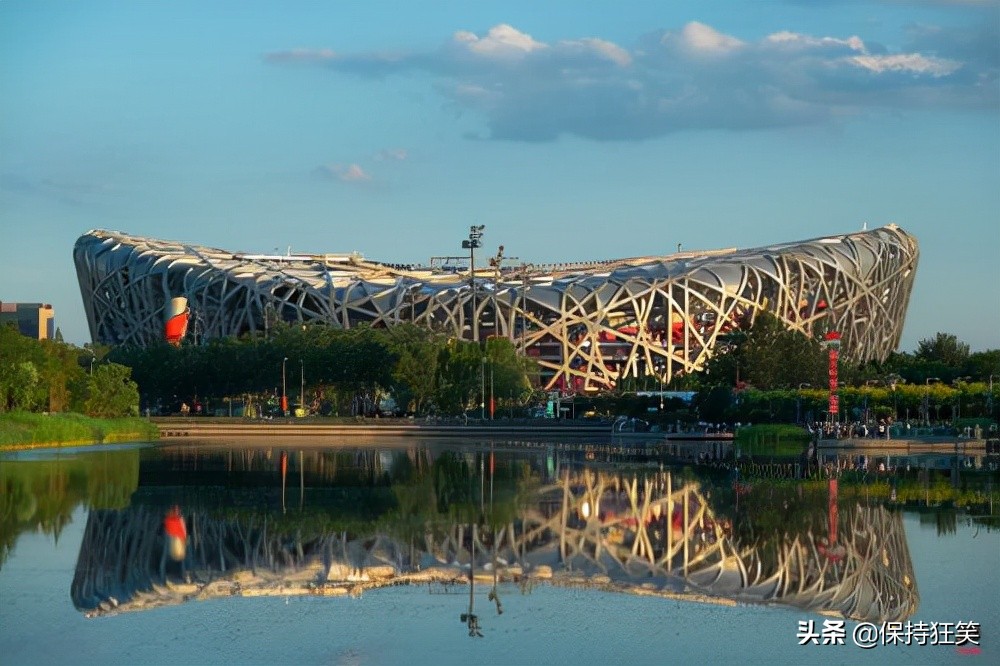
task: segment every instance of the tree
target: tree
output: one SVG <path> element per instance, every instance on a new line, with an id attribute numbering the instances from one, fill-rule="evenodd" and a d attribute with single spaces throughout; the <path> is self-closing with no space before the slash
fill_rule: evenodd
<path id="1" fill-rule="evenodd" d="M 969 357 L 963 369 L 962 374 L 969 377 L 975 381 L 988 382 L 991 375 L 995 380 L 1000 381 L 1000 350 L 995 349 L 981 352 L 972 353 Z"/>
<path id="2" fill-rule="evenodd" d="M 81 364 L 80 349 L 72 345 L 53 340 L 45 340 L 38 342 L 44 355 L 43 365 L 39 368 L 40 372 L 41 393 L 39 397 L 42 404 L 51 412 L 62 412 L 68 410 L 72 399 L 71 392 L 71 387 L 76 378 L 82 376 L 85 372 Z"/>
<path id="3" fill-rule="evenodd" d="M 819 386 L 827 382 L 827 355 L 820 342 L 799 332 L 787 329 L 777 317 L 766 312 L 760 312 L 756 316 L 752 327 L 744 333 L 733 336 L 726 350 L 711 359 L 706 367 L 709 383 L 716 385 L 736 385 L 738 376 L 740 383 L 746 382 L 761 390 L 781 388 L 794 388 L 804 383 Z"/>
<path id="4" fill-rule="evenodd" d="M 487 339 L 484 352 L 488 363 L 486 369 L 490 374 L 488 380 L 494 396 L 498 399 L 507 398 L 523 399 L 531 392 L 531 385 L 528 375 L 534 368 L 534 360 L 527 357 L 519 356 L 514 344 L 506 338 L 493 338 Z"/>
<path id="5" fill-rule="evenodd" d="M 442 348 L 439 354 L 436 399 L 437 405 L 444 413 L 455 414 L 460 413 L 479 403 L 475 398 L 480 394 L 481 388 L 483 367 L 481 351 L 477 343 L 451 339 Z"/>
<path id="6" fill-rule="evenodd" d="M 139 392 L 136 383 L 131 380 L 131 369 L 125 366 L 113 363 L 106 363 L 96 367 L 93 374 L 88 376 L 87 388 L 88 394 L 85 404 L 85 414 L 95 417 L 112 417 L 137 416 L 139 412 Z"/>
<path id="7" fill-rule="evenodd" d="M 39 384 L 39 373 L 33 361 L 26 360 L 18 363 L 0 365 L 0 398 L 2 398 L 2 411 L 31 411 L 37 408 L 38 403 L 36 391 Z"/>
<path id="8" fill-rule="evenodd" d="M 441 347 L 432 340 L 409 341 L 398 349 L 399 357 L 393 372 L 393 377 L 396 381 L 397 395 L 401 407 L 411 406 L 413 412 L 420 414 L 428 402 L 433 398 L 436 387 L 437 367 Z"/>
<path id="9" fill-rule="evenodd" d="M 25 401 L 23 380 L 26 370 L 22 364 L 32 362 L 35 356 L 33 348 L 37 343 L 21 335 L 14 325 L 0 326 L 0 412 L 25 408 L 21 406 Z"/>
<path id="10" fill-rule="evenodd" d="M 970 354 L 969 345 L 959 341 L 955 335 L 938 332 L 933 339 L 923 339 L 918 344 L 918 348 L 915 354 L 916 359 L 929 363 L 939 363 L 950 368 L 958 370 L 966 363 Z"/>

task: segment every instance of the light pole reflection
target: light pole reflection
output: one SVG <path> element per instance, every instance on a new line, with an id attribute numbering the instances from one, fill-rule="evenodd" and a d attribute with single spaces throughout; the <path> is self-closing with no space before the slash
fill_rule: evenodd
<path id="1" fill-rule="evenodd" d="M 477 527 L 474 522 L 471 526 L 472 533 L 471 536 L 471 552 L 469 576 L 470 591 L 468 612 L 460 615 L 460 620 L 468 626 L 469 637 L 483 637 L 479 623 L 478 617 L 474 612 L 475 560 L 475 548 L 477 536 Z"/>

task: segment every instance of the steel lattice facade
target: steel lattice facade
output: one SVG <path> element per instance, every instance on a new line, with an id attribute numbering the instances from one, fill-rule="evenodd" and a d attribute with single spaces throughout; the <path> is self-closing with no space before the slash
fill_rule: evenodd
<path id="1" fill-rule="evenodd" d="M 697 372 L 730 331 L 747 326 L 758 311 L 772 312 L 791 329 L 810 335 L 833 329 L 842 334 L 842 353 L 857 361 L 884 360 L 899 344 L 918 259 L 918 242 L 895 225 L 890 225 L 873 230 L 744 250 L 733 249 L 553 266 L 489 267 L 476 271 L 394 265 L 366 260 L 359 255 L 253 255 L 94 229 L 77 240 L 74 257 L 92 338 L 99 343 L 148 345 L 163 340 L 165 315 L 172 298 L 186 297 L 191 311 L 191 328 L 186 335 L 194 340 L 265 332 L 273 322 L 321 323 L 345 329 L 363 323 L 387 327 L 408 321 L 464 340 L 504 336 L 539 363 L 544 387 L 589 391 L 611 386 L 621 377 Z"/>

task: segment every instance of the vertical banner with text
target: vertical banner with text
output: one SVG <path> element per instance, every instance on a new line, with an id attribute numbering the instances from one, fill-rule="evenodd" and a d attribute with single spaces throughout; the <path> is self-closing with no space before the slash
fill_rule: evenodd
<path id="1" fill-rule="evenodd" d="M 831 331 L 825 335 L 825 341 L 829 351 L 829 403 L 828 410 L 831 417 L 839 413 L 838 382 L 838 366 L 840 342 L 841 337 L 839 332 Z"/>

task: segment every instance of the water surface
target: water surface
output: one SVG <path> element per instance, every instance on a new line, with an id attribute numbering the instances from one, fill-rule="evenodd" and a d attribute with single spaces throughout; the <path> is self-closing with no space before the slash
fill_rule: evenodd
<path id="1" fill-rule="evenodd" d="M 455 444 L 407 441 L 357 449 L 298 448 L 277 446 L 121 448 L 12 456 L 0 462 L 3 497 L 0 648 L 4 663 L 440 663 L 655 663 L 701 659 L 753 663 L 995 663 L 1000 625 L 996 569 L 1000 563 L 1000 534 L 978 510 L 897 508 L 870 499 L 885 478 L 840 477 L 832 514 L 829 482 L 737 477 L 723 465 L 676 467 L 654 456 L 496 442 Z M 859 622 L 980 623 L 982 645 L 880 645 L 865 651 L 853 645 L 852 632 Z M 844 620 L 845 645 L 799 645 L 800 623 Z M 180 508 L 189 534 L 182 561 L 171 559 L 163 519 L 174 505 Z M 471 602 L 482 637 L 470 636 L 469 560 L 478 569 Z M 453 578 L 451 584 L 416 582 L 417 569 Z M 733 558 L 762 573 L 732 577 Z M 970 470 L 962 482 L 993 481 Z M 779 592 L 770 584 L 786 562 Z M 496 588 L 503 614 L 488 596 Z M 799 570 L 786 565 L 789 558 L 800 557 Z"/>

